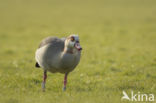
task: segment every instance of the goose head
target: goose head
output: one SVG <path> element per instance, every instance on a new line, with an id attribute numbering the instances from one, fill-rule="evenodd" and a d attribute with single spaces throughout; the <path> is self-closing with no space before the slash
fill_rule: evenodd
<path id="1" fill-rule="evenodd" d="M 81 51 L 82 49 L 81 45 L 80 47 L 79 36 L 77 35 L 70 35 L 70 36 L 66 38 L 65 43 L 65 49 L 69 50 L 67 51 L 73 51 L 71 52 L 76 51 Z"/>

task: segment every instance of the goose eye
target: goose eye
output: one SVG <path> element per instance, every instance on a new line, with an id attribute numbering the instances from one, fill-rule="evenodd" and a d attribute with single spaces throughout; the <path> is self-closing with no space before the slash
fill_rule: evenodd
<path id="1" fill-rule="evenodd" d="M 71 41 L 74 41 L 76 39 L 73 37 L 71 37 Z"/>

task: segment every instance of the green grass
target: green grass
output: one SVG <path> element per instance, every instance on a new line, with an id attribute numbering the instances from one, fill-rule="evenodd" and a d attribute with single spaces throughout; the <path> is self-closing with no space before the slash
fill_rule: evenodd
<path id="1" fill-rule="evenodd" d="M 156 0 L 104 0 L 102 1 L 98 0 L 94 1 L 84 0 L 79 0 L 75 1 L 69 0 L 65 1 L 53 0 L 33 0 L 35 1 L 27 0 L 0 0 L 0 103 L 122 103 L 120 102 L 131 103 L 128 101 L 121 101 L 122 94 L 122 90 L 129 91 L 133 90 L 136 94 L 139 90 L 142 93 L 152 93 L 156 95 L 156 5 Z M 41 92 L 42 73 L 42 69 L 36 69 L 34 66 L 35 62 L 34 55 L 36 49 L 40 41 L 47 36 L 55 36 L 62 37 L 70 35 L 72 33 L 77 33 L 80 37 L 81 44 L 83 48 L 81 61 L 77 68 L 69 75 L 68 79 L 67 92 L 62 92 L 63 80 L 64 75 L 58 73 L 54 74 L 48 73 L 47 86 L 46 92 Z"/>

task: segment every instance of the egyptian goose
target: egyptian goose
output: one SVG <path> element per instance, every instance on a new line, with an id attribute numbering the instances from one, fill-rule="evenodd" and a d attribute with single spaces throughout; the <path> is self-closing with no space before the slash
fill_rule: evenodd
<path id="1" fill-rule="evenodd" d="M 55 73 L 57 72 L 65 74 L 64 79 L 64 85 L 63 89 L 65 92 L 66 88 L 67 80 L 67 75 L 72 71 L 73 71 L 78 64 L 80 60 L 81 55 L 81 51 L 82 49 L 79 42 L 79 36 L 77 35 L 71 35 L 66 38 L 62 38 L 60 39 L 56 37 L 48 37 L 42 40 L 42 42 L 40 44 L 38 49 L 37 49 L 35 54 L 36 64 L 35 66 L 39 68 L 41 67 L 42 68 L 44 72 L 43 75 L 42 90 L 45 91 L 45 85 L 47 77 L 47 71 L 52 72 L 50 73 Z"/>

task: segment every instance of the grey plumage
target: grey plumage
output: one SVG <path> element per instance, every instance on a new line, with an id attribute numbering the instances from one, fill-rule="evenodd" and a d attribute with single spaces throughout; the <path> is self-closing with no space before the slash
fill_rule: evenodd
<path id="1" fill-rule="evenodd" d="M 56 37 L 49 37 L 42 40 L 42 41 L 39 46 L 39 47 L 36 52 L 36 60 L 39 65 L 40 66 L 45 70 L 47 70 L 53 73 L 57 72 L 64 73 L 71 72 L 76 66 L 79 62 L 81 53 L 79 52 L 78 52 L 75 54 L 65 53 L 63 52 L 64 48 L 65 37 L 60 39 Z"/>
<path id="2" fill-rule="evenodd" d="M 56 37 L 48 37 L 44 39 L 43 39 L 39 45 L 39 49 L 40 48 L 50 43 L 50 44 L 54 44 L 61 43 L 64 47 L 64 43 L 65 37 L 64 39 L 60 39 Z"/>
<path id="3" fill-rule="evenodd" d="M 76 35 L 70 35 L 70 36 L 66 38 L 62 38 L 60 39 L 56 37 L 48 37 L 43 40 L 42 41 L 39 46 L 37 50 L 36 51 L 35 56 L 36 62 L 35 66 L 38 68 L 42 67 L 44 71 L 43 75 L 44 74 L 43 78 L 42 87 L 43 91 L 45 91 L 45 86 L 47 75 L 47 71 L 48 71 L 53 73 L 58 72 L 65 74 L 64 81 L 64 85 L 63 90 L 67 89 L 66 88 L 67 80 L 67 76 L 69 73 L 70 72 L 75 69 L 75 68 L 78 64 L 80 60 L 81 52 L 82 49 L 79 42 L 79 37 Z"/>

